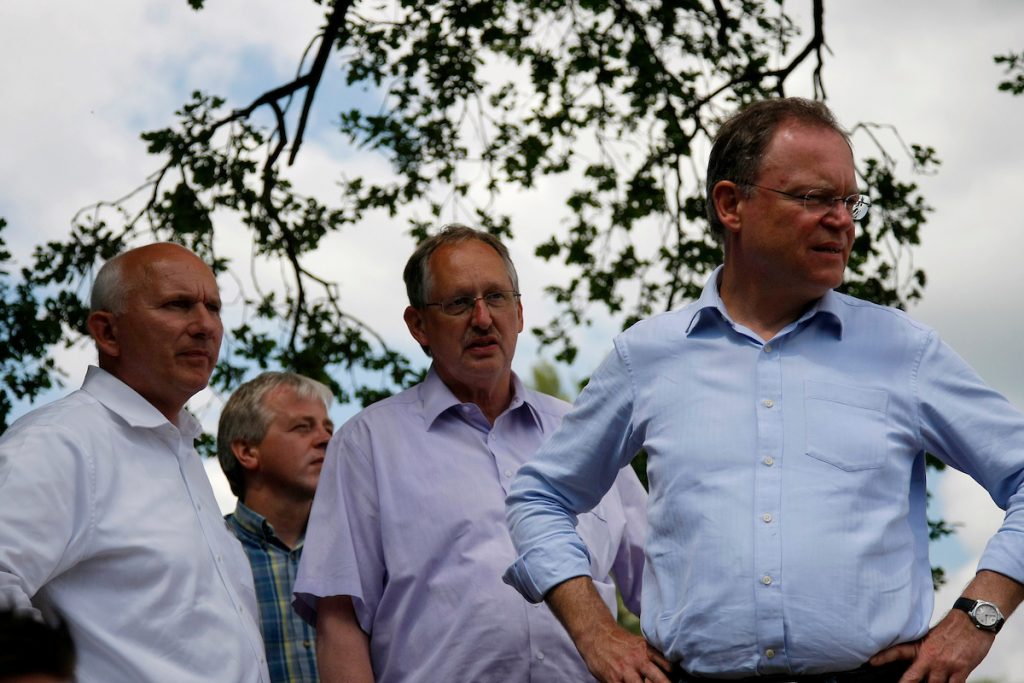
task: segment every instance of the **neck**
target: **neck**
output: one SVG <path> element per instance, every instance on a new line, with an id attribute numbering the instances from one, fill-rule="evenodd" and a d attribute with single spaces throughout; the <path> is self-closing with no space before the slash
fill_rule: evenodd
<path id="1" fill-rule="evenodd" d="M 312 501 L 311 497 L 298 500 L 277 495 L 271 495 L 264 489 L 258 488 L 254 490 L 247 490 L 244 504 L 252 510 L 263 516 L 272 526 L 276 535 L 290 550 L 295 548 L 304 535 L 310 512 Z"/>
<path id="2" fill-rule="evenodd" d="M 800 296 L 788 291 L 764 285 L 762 279 L 745 274 L 742 278 L 727 260 L 720 277 L 719 286 L 719 294 L 726 309 L 733 320 L 751 330 L 765 341 L 771 340 L 778 332 L 801 316 L 817 299 Z"/>
<path id="3" fill-rule="evenodd" d="M 511 372 L 505 372 L 495 381 L 485 385 L 470 385 L 458 383 L 437 371 L 442 380 L 460 402 L 467 403 L 472 403 L 478 406 L 491 425 L 508 406 L 511 400 L 512 392 Z"/>
<path id="4" fill-rule="evenodd" d="M 172 424 L 179 428 L 179 414 L 183 410 L 187 400 L 179 402 L 169 402 L 161 399 L 139 382 L 133 382 L 130 376 L 125 371 L 122 366 L 118 365 L 114 360 L 102 353 L 99 353 L 98 366 L 137 393 L 148 402 L 157 410 Z"/>
<path id="5" fill-rule="evenodd" d="M 455 394 L 460 401 L 473 403 L 477 405 L 490 424 L 493 425 L 498 416 L 508 407 L 511 399 L 511 389 L 506 385 L 504 391 L 497 390 L 489 392 L 474 392 L 467 396 L 462 396 Z"/>

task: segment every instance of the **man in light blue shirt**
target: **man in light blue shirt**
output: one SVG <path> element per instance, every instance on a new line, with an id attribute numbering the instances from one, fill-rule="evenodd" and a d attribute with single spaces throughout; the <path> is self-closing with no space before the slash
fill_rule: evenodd
<path id="1" fill-rule="evenodd" d="M 505 521 L 504 500 L 516 471 L 556 428 L 569 404 L 527 389 L 510 369 L 523 321 L 516 273 L 505 247 L 495 237 L 464 226 L 450 226 L 420 244 L 404 271 L 410 304 L 404 317 L 411 334 L 433 359 L 424 382 L 369 407 L 343 425 L 331 440 L 312 509 L 295 589 L 297 611 L 317 627 L 318 663 L 322 680 L 367 683 L 471 682 L 476 683 L 561 683 L 594 681 L 572 642 L 546 606 L 528 604 L 500 580 L 503 570 L 516 557 Z M 588 573 L 594 577 L 601 611 L 614 619 L 616 584 L 630 609 L 638 611 L 643 560 L 645 492 L 631 469 L 613 475 L 607 495 L 579 518 L 580 533 L 589 548 Z"/>
<path id="2" fill-rule="evenodd" d="M 963 681 L 985 656 L 1002 622 L 1024 595 L 1024 417 L 928 329 L 897 311 L 837 293 L 854 239 L 854 221 L 867 213 L 869 200 L 858 192 L 850 142 L 825 106 L 804 100 L 790 99 L 757 103 L 723 125 L 712 150 L 707 177 L 709 217 L 723 239 L 725 259 L 695 303 L 638 324 L 621 335 L 560 429 L 519 473 L 508 499 L 508 518 L 519 556 L 504 577 L 531 601 L 548 600 L 599 680 L 691 681 L 705 677 L 763 681 Z M 588 509 L 641 448 L 647 451 L 650 490 L 642 614 L 644 638 L 631 638 L 594 610 L 585 550 L 573 531 L 574 516 Z M 955 609 L 929 631 L 933 605 L 926 516 L 925 451 L 978 480 L 1007 515 Z"/>

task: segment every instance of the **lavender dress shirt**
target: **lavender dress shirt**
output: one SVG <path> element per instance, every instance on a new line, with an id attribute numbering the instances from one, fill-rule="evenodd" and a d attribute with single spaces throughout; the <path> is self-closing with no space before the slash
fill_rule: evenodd
<path id="1" fill-rule="evenodd" d="M 315 624 L 318 597 L 352 595 L 358 622 L 369 635 L 372 663 L 378 683 L 423 681 L 524 682 L 593 681 L 570 639 L 545 605 L 531 605 L 501 581 L 501 573 L 516 558 L 505 520 L 504 498 L 518 469 L 553 431 L 570 405 L 527 389 L 515 377 L 512 403 L 491 426 L 475 404 L 461 404 L 432 369 L 423 383 L 367 408 L 349 421 L 332 438 L 312 511 L 295 588 L 295 607 L 304 618 Z M 615 578 L 630 609 L 638 609 L 643 558 L 646 494 L 630 468 L 625 469 L 591 513 L 579 516 L 579 531 L 588 549 L 590 573 L 610 610 L 615 610 Z"/>

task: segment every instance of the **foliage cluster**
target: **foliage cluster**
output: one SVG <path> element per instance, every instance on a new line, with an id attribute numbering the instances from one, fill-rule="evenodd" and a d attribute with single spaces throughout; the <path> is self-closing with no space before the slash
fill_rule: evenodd
<path id="1" fill-rule="evenodd" d="M 751 100 L 785 93 L 788 82 L 805 64 L 819 96 L 823 96 L 824 1 L 812 0 L 808 39 L 780 3 L 595 0 L 405 0 L 387 2 L 325 1 L 323 29 L 310 40 L 294 80 L 269 89 L 244 107 L 228 110 L 225 98 L 198 92 L 178 111 L 175 125 L 141 135 L 159 167 L 143 184 L 122 198 L 88 207 L 75 216 L 68 238 L 38 246 L 25 276 L 25 301 L 36 301 L 61 328 L 59 340 L 83 334 L 85 307 L 75 292 L 85 289 L 97 264 L 127 245 L 158 238 L 181 242 L 210 260 L 216 270 L 247 284 L 239 317 L 213 384 L 227 391 L 255 369 L 284 366 L 326 381 L 341 401 L 370 402 L 419 377 L 407 360 L 343 305 L 339 282 L 305 265 L 327 237 L 368 222 L 405 226 L 419 238 L 456 207 L 495 234 L 512 236 L 512 219 L 500 199 L 550 182 L 565 188 L 565 220 L 535 247 L 539 257 L 563 265 L 568 278 L 546 288 L 559 307 L 556 319 L 531 331 L 564 362 L 576 357 L 576 333 L 598 306 L 624 324 L 691 299 L 721 256 L 705 222 L 699 157 L 721 119 Z M 897 179 L 895 160 L 880 143 L 858 169 L 878 208 L 856 242 L 846 290 L 883 303 L 901 305 L 920 296 L 925 274 L 906 265 L 929 209 L 913 183 Z M 353 148 L 385 157 L 394 172 L 387 178 L 362 176 L 342 168 L 341 192 L 334 202 L 306 195 L 289 180 L 287 166 L 301 148 L 311 110 L 329 62 L 340 64 L 345 92 L 373 106 L 350 106 L 338 114 L 340 130 Z M 219 254 L 217 240 L 227 222 L 242 223 L 254 263 L 275 264 L 286 273 L 282 284 L 268 282 Z M 904 146 L 919 171 L 937 165 L 934 149 Z M 861 124 L 857 129 L 879 143 L 877 124 Z M 39 339 L 37 359 L 55 338 Z M 271 125 L 259 125 L 257 112 L 266 112 Z"/>

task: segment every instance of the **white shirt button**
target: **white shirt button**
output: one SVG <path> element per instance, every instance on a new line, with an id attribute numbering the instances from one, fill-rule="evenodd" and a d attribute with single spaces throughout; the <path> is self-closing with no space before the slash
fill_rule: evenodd
<path id="1" fill-rule="evenodd" d="M 773 350 L 772 344 L 768 343 L 763 346 L 763 350 L 765 353 L 769 353 Z"/>
<path id="2" fill-rule="evenodd" d="M 770 467 L 774 465 L 775 461 L 773 457 L 771 456 L 765 456 L 762 461 L 765 466 L 769 466 Z"/>
<path id="3" fill-rule="evenodd" d="M 768 575 L 764 575 L 761 579 L 762 584 L 766 586 L 770 585 L 772 582 L 772 577 Z"/>
<path id="4" fill-rule="evenodd" d="M 541 661 L 544 660 L 545 656 L 543 652 L 537 652 L 536 654 L 536 658 Z"/>
<path id="5" fill-rule="evenodd" d="M 771 408 L 775 405 L 774 404 L 773 400 L 769 399 L 765 399 L 762 401 L 762 405 L 767 408 Z"/>
<path id="6" fill-rule="evenodd" d="M 767 513 L 762 514 L 761 518 L 763 522 L 768 523 L 770 523 L 773 519 L 773 517 L 771 513 L 765 512 Z"/>
<path id="7" fill-rule="evenodd" d="M 775 654 L 776 654 L 774 650 L 770 648 L 765 650 L 765 656 L 770 659 L 774 658 Z"/>
<path id="8" fill-rule="evenodd" d="M 513 475 L 513 471 L 510 469 L 506 469 L 504 472 L 504 476 L 506 477 L 510 477 Z"/>

